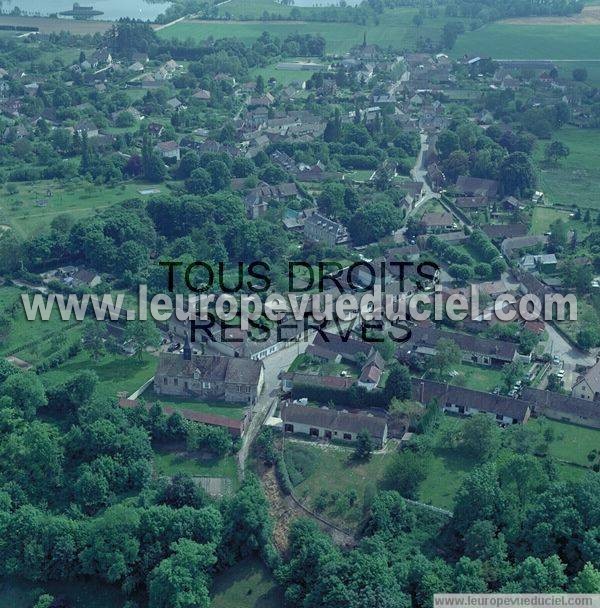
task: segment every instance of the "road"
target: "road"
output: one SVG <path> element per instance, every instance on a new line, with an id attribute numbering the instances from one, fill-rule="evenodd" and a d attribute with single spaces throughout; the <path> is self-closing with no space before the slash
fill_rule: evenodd
<path id="1" fill-rule="evenodd" d="M 592 355 L 572 346 L 555 328 L 552 324 L 546 322 L 546 330 L 549 336 L 548 345 L 546 351 L 553 356 L 557 356 L 564 361 L 565 370 L 573 371 L 576 365 L 591 366 L 595 364 L 596 358 Z"/>
<path id="2" fill-rule="evenodd" d="M 303 353 L 314 338 L 314 333 L 310 333 L 309 339 L 294 343 L 283 349 L 274 353 L 263 360 L 265 380 L 263 390 L 257 402 L 252 408 L 250 421 L 245 431 L 242 441 L 242 445 L 238 453 L 239 476 L 243 478 L 247 459 L 251 444 L 257 436 L 269 410 L 277 398 L 279 387 L 279 375 L 281 371 L 286 371 L 297 356 Z"/>

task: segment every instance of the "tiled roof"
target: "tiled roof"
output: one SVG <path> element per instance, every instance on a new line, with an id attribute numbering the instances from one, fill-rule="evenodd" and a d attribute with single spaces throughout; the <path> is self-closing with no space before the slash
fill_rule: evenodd
<path id="1" fill-rule="evenodd" d="M 384 418 L 361 414 L 353 414 L 339 411 L 339 410 L 296 405 L 289 405 L 281 409 L 284 423 L 313 425 L 320 428 L 352 433 L 358 433 L 366 429 L 374 438 L 383 439 L 387 423 Z"/>

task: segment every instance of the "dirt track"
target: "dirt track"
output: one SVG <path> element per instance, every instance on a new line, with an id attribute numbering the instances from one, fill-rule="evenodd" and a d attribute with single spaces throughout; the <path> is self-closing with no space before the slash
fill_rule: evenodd
<path id="1" fill-rule="evenodd" d="M 571 16 L 532 17 L 504 19 L 500 23 L 516 25 L 600 25 L 600 6 L 596 5 L 594 6 L 586 6 L 580 14 Z"/>

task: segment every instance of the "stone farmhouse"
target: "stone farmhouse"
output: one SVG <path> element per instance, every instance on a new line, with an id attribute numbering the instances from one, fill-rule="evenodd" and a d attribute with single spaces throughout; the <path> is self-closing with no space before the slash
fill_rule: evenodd
<path id="1" fill-rule="evenodd" d="M 383 418 L 365 414 L 355 414 L 332 409 L 297 405 L 293 404 L 282 407 L 281 415 L 284 433 L 296 433 L 303 434 L 313 437 L 327 439 L 334 439 L 351 442 L 356 441 L 358 434 L 362 431 L 367 430 L 378 447 L 383 447 L 387 441 L 388 432 L 387 421 Z"/>
<path id="2" fill-rule="evenodd" d="M 423 404 L 427 404 L 435 400 L 443 411 L 469 416 L 479 413 L 484 413 L 494 417 L 496 421 L 502 424 L 514 424 L 527 422 L 531 414 L 530 404 L 523 400 L 469 389 L 433 381 L 413 378 L 412 383 L 413 399 Z"/>
<path id="3" fill-rule="evenodd" d="M 206 399 L 252 404 L 256 403 L 264 384 L 264 370 L 262 362 L 244 358 L 234 358 L 206 355 L 193 355 L 188 338 L 182 353 L 161 353 L 154 380 L 154 390 L 157 395 L 168 395 L 201 400 Z"/>

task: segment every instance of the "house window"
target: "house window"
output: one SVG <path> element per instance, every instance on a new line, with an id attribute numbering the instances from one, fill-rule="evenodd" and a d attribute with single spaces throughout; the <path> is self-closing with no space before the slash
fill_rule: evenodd
<path id="1" fill-rule="evenodd" d="M 168 384 L 168 378 L 166 377 L 164 377 L 163 382 L 164 384 Z"/>
<path id="2" fill-rule="evenodd" d="M 317 428 L 311 427 L 309 430 L 309 434 L 312 436 L 320 437 L 319 436 L 319 429 Z"/>
<path id="3" fill-rule="evenodd" d="M 178 378 L 174 378 L 173 383 L 174 381 L 174 385 L 178 385 Z"/>
<path id="4" fill-rule="evenodd" d="M 294 432 L 294 428 L 293 424 L 285 424 L 284 430 L 285 432 L 289 432 L 293 433 Z"/>
<path id="5" fill-rule="evenodd" d="M 343 439 L 346 440 L 352 440 L 352 435 L 349 433 L 344 433 L 343 435 Z"/>

